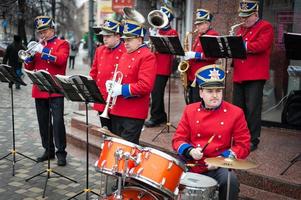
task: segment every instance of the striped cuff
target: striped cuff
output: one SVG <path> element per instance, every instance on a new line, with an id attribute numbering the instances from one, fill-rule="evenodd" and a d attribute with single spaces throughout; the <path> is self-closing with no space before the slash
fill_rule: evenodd
<path id="1" fill-rule="evenodd" d="M 26 58 L 24 62 L 27 64 L 33 61 L 34 57 L 32 56 L 30 56 Z"/>
<path id="2" fill-rule="evenodd" d="M 177 154 L 183 155 L 183 154 L 185 151 L 187 149 L 193 146 L 191 146 L 191 145 L 187 143 L 184 143 L 180 145 L 177 151 L 179 153 Z"/>
<path id="3" fill-rule="evenodd" d="M 46 48 L 43 48 L 42 52 L 42 56 L 41 57 L 43 60 L 50 61 L 54 62 L 56 59 L 56 57 L 51 55 L 50 53 L 50 49 Z"/>
<path id="4" fill-rule="evenodd" d="M 196 60 L 201 60 L 202 58 L 202 53 L 200 52 L 196 52 L 195 57 Z"/>
<path id="5" fill-rule="evenodd" d="M 126 98 L 131 97 L 130 89 L 130 85 L 128 84 L 123 84 L 122 87 L 122 96 L 124 96 Z"/>

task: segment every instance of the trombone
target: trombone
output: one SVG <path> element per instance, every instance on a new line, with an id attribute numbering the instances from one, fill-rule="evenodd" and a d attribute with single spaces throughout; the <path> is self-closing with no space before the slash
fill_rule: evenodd
<path id="1" fill-rule="evenodd" d="M 110 118 L 108 113 L 109 109 L 110 109 L 116 104 L 117 96 L 116 97 L 112 97 L 112 88 L 113 88 L 116 81 L 117 79 L 117 83 L 120 84 L 121 84 L 123 77 L 123 76 L 122 72 L 118 71 L 117 72 L 118 66 L 118 64 L 116 64 L 112 80 L 113 83 L 109 89 L 108 94 L 106 101 L 105 109 L 104 110 L 100 116 L 100 117 L 109 119 Z"/>

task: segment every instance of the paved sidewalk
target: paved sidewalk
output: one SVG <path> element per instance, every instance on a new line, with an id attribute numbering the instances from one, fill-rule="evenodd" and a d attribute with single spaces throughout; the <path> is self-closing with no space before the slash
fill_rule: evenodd
<path id="1" fill-rule="evenodd" d="M 34 175 L 47 169 L 47 162 L 41 163 L 36 163 L 17 154 L 16 156 L 17 162 L 15 166 L 15 176 L 12 176 L 12 161 L 5 159 L 0 160 L 0 199 L 10 200 L 27 199 L 25 200 L 42 199 L 43 190 L 46 180 L 45 173 L 27 182 L 24 180 Z M 31 82 L 26 76 L 24 80 L 28 85 L 26 86 L 21 86 L 21 90 L 13 90 L 14 100 L 15 136 L 17 152 L 22 153 L 34 159 L 43 153 L 43 149 L 41 145 L 35 108 L 34 100 L 31 96 Z M 67 166 L 63 167 L 58 167 L 55 160 L 51 160 L 51 169 L 79 182 L 77 184 L 51 173 L 51 177 L 47 183 L 46 198 L 55 200 L 66 199 L 85 189 L 85 177 L 86 173 L 85 168 L 86 164 L 85 156 L 79 156 L 73 152 L 71 145 L 67 147 L 68 154 L 67 159 Z M 0 158 L 9 153 L 12 148 L 12 129 L 11 100 L 10 90 L 8 84 L 0 82 Z M 76 58 L 74 71 L 67 69 L 67 75 L 76 74 L 81 74 L 88 75 L 90 67 L 82 62 L 83 58 L 87 53 L 85 50 L 80 50 L 79 54 Z M 98 193 L 100 185 L 100 174 L 96 172 L 93 166 L 94 159 L 90 159 L 89 170 L 90 176 L 89 184 L 91 189 Z M 69 102 L 65 99 L 65 125 L 68 126 L 71 118 L 74 111 L 78 110 L 78 103 Z M 85 199 L 85 195 L 81 195 L 78 199 Z M 96 199 L 96 195 L 92 195 L 92 199 Z M 13 159 L 10 155 L 7 159 Z"/>

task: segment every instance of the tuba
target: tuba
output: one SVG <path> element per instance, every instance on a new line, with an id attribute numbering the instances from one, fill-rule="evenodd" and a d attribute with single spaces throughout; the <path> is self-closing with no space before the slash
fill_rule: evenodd
<path id="1" fill-rule="evenodd" d="M 229 34 L 230 36 L 234 36 L 235 34 L 235 29 L 245 23 L 243 22 L 241 23 L 232 25 L 230 29 Z"/>
<path id="2" fill-rule="evenodd" d="M 182 84 L 184 88 L 184 96 L 186 104 L 188 104 L 188 85 L 187 71 L 189 68 L 189 62 L 186 60 L 184 60 L 180 62 L 178 66 L 178 70 L 180 73 L 180 78 L 182 82 Z M 192 32 L 186 32 L 184 40 L 184 51 L 186 52 L 190 50 L 189 45 L 189 37 L 192 36 Z"/>
<path id="3" fill-rule="evenodd" d="M 132 8 L 128 7 L 124 7 L 126 8 L 123 8 L 123 14 L 124 12 L 123 18 L 126 20 L 132 20 L 138 22 L 139 24 L 143 24 L 145 23 L 145 19 L 143 15 L 136 10 Z"/>
<path id="4" fill-rule="evenodd" d="M 150 25 L 156 29 L 160 29 L 163 28 L 168 25 L 169 21 L 167 15 L 163 12 L 160 10 L 155 10 L 151 11 L 148 15 L 148 21 Z"/>
<path id="5" fill-rule="evenodd" d="M 108 114 L 109 109 L 111 109 L 115 104 L 117 99 L 117 95 L 116 97 L 112 97 L 111 92 L 112 91 L 108 91 L 108 95 L 106 101 L 105 109 L 104 110 L 100 116 L 100 117 L 109 119 L 110 118 Z M 116 64 L 112 80 L 113 84 L 117 81 L 118 84 L 121 84 L 123 77 L 123 76 L 122 72 L 118 71 L 118 64 Z M 113 85 L 110 87 L 113 88 Z"/>

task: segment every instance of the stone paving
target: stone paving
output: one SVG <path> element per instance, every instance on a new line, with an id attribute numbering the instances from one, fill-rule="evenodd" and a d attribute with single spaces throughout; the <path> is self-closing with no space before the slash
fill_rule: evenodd
<path id="1" fill-rule="evenodd" d="M 34 175 L 47 170 L 47 162 L 41 163 L 36 163 L 16 153 L 15 176 L 12 176 L 12 155 L 8 156 L 7 159 L 0 160 L 0 199 L 11 200 L 26 199 L 24 200 L 42 199 L 43 190 L 46 182 L 46 172 L 26 182 L 25 179 L 29 178 Z M 31 97 L 31 84 L 29 79 L 25 76 L 24 81 L 29 85 L 21 87 L 20 91 L 13 88 L 14 104 L 15 138 L 16 150 L 21 153 L 29 157 L 34 159 L 43 153 L 43 149 L 41 145 L 34 101 Z M 57 200 L 66 199 L 85 189 L 86 183 L 85 157 L 78 157 L 74 156 L 67 150 L 69 153 L 67 157 L 67 166 L 63 167 L 58 167 L 55 160 L 51 160 L 51 169 L 72 179 L 78 181 L 78 183 L 72 182 L 64 178 L 59 177 L 55 174 L 51 173 L 47 183 L 45 199 Z M 11 99 L 10 90 L 7 83 L 0 83 L 0 159 L 8 154 L 12 148 L 12 132 Z M 88 65 L 82 62 L 83 58 L 86 54 L 86 50 L 80 50 L 79 54 L 76 59 L 74 70 L 67 70 L 67 75 L 76 74 L 82 74 L 87 75 L 90 69 Z M 93 164 L 89 164 L 89 187 L 99 194 L 101 174 L 95 171 Z M 78 109 L 78 103 L 69 102 L 65 100 L 65 121 L 66 127 L 69 123 L 73 112 Z M 81 194 L 77 199 L 85 199 L 85 195 Z M 96 195 L 91 195 L 91 199 L 97 199 Z"/>

